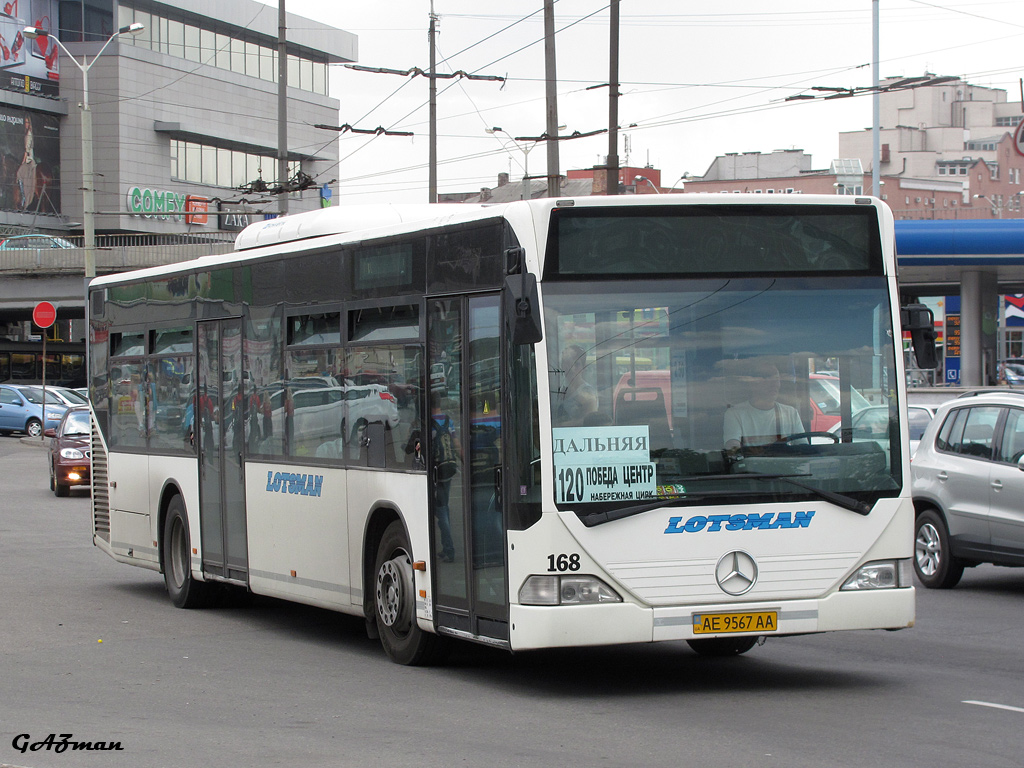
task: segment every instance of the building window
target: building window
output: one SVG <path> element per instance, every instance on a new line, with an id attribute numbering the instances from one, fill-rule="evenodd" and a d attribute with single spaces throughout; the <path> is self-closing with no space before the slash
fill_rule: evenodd
<path id="1" fill-rule="evenodd" d="M 204 185 L 236 188 L 262 177 L 270 185 L 277 177 L 277 157 L 253 154 L 224 148 L 172 139 L 170 143 L 170 166 L 172 179 Z M 294 176 L 300 168 L 300 161 L 289 161 L 289 177 Z"/>
<path id="2" fill-rule="evenodd" d="M 118 10 L 119 26 L 125 26 L 137 22 L 144 24 L 145 31 L 136 36 L 127 35 L 120 38 L 120 43 L 138 46 L 221 69 L 225 69 L 271 82 L 277 82 L 277 46 L 265 45 L 235 38 L 230 35 L 192 25 L 179 20 L 159 16 L 158 14 L 121 5 Z M 289 86 L 327 96 L 327 62 L 289 54 Z"/>

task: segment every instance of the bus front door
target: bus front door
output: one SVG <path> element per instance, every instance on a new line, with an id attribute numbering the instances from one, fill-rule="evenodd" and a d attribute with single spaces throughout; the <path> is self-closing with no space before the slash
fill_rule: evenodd
<path id="1" fill-rule="evenodd" d="M 508 608 L 504 526 L 501 500 L 502 380 L 500 302 L 497 294 L 428 301 L 429 445 L 433 550 L 431 554 L 435 584 L 437 626 L 439 630 L 502 642 L 508 642 Z"/>
<path id="2" fill-rule="evenodd" d="M 199 453 L 200 524 L 204 573 L 215 578 L 247 583 L 247 546 L 244 486 L 244 429 L 245 381 L 242 375 L 242 327 L 240 318 L 198 322 L 197 343 L 198 354 L 197 379 L 197 436 Z"/>

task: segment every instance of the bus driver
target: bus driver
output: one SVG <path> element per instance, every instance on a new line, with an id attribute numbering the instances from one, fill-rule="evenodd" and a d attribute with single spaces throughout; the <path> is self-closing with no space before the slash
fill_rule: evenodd
<path id="1" fill-rule="evenodd" d="M 790 435 L 805 432 L 797 409 L 777 401 L 780 389 L 781 378 L 778 368 L 771 363 L 763 362 L 756 365 L 751 373 L 751 384 L 753 391 L 747 401 L 726 409 L 724 420 L 724 437 L 726 450 L 734 450 L 743 447 L 761 445 L 778 441 Z"/>

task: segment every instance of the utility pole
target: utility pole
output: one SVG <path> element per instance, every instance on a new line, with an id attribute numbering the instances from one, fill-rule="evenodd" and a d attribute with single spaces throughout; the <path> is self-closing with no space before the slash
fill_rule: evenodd
<path id="1" fill-rule="evenodd" d="M 278 22 L 278 142 L 278 150 L 277 177 L 281 186 L 285 186 L 288 180 L 287 102 L 288 72 L 288 63 L 286 29 L 286 15 L 285 0 L 278 0 L 279 5 Z M 278 195 L 279 215 L 285 217 L 288 213 L 288 191 L 283 191 Z"/>
<path id="2" fill-rule="evenodd" d="M 546 97 L 547 114 L 545 131 L 550 136 L 556 136 L 558 132 L 557 99 L 557 86 L 553 0 L 544 0 L 545 63 Z M 546 148 L 547 156 L 547 197 L 557 197 L 560 193 L 560 167 L 558 141 L 549 141 Z"/>
<path id="3" fill-rule="evenodd" d="M 880 149 L 880 96 L 879 87 L 880 83 L 879 72 L 879 0 L 872 0 L 873 49 L 872 56 L 873 87 L 872 102 L 873 115 L 872 126 L 872 169 L 871 176 L 872 190 L 871 194 L 876 197 L 880 197 L 880 171 L 879 167 L 881 154 Z"/>
<path id="4" fill-rule="evenodd" d="M 618 100 L 619 93 L 618 70 L 619 46 L 619 0 L 610 0 L 610 45 L 609 62 L 610 66 L 609 83 L 609 147 L 607 161 L 607 172 L 606 195 L 618 195 L 619 162 L 617 152 L 618 130 Z"/>
<path id="5" fill-rule="evenodd" d="M 429 22 L 429 123 L 428 178 L 428 203 L 437 203 L 437 110 L 436 45 L 436 23 L 437 17 L 434 11 L 433 0 L 431 0 Z"/>

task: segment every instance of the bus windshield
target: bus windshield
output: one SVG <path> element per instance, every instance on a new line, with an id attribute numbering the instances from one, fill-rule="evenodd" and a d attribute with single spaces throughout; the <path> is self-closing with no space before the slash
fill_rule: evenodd
<path id="1" fill-rule="evenodd" d="M 545 341 L 548 358 L 556 504 L 583 514 L 602 508 L 662 500 L 694 505 L 813 497 L 816 490 L 846 495 L 866 503 L 898 493 L 902 483 L 898 410 L 892 391 L 896 377 L 891 310 L 885 277 L 832 275 L 825 277 L 710 278 L 697 280 L 559 281 L 545 283 Z M 889 429 L 865 439 L 848 428 L 853 414 L 869 405 L 890 407 Z"/>

